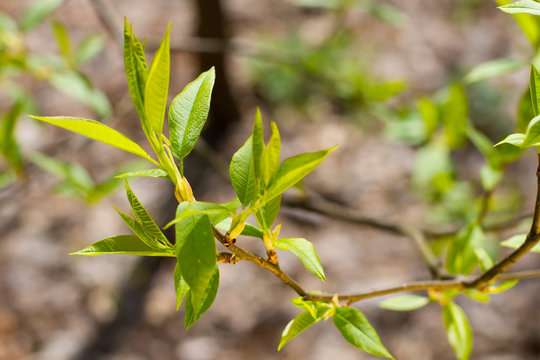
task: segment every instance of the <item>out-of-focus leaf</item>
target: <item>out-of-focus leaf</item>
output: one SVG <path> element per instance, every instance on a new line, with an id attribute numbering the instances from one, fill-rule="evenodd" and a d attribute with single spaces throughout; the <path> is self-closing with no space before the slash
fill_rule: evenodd
<path id="1" fill-rule="evenodd" d="M 524 13 L 534 15 L 540 15 L 540 3 L 533 0 L 521 0 L 515 2 L 511 4 L 501 6 L 498 8 L 507 13 L 513 14 L 518 13 Z"/>
<path id="2" fill-rule="evenodd" d="M 83 40 L 79 45 L 76 50 L 74 56 L 75 63 L 78 65 L 81 65 L 93 59 L 102 52 L 105 46 L 105 41 L 103 37 L 99 35 L 90 35 Z"/>
<path id="3" fill-rule="evenodd" d="M 74 62 L 73 53 L 72 54 L 70 39 L 66 28 L 59 20 L 55 20 L 52 25 L 54 34 L 56 38 L 57 43 L 61 53 L 64 59 L 69 66 L 74 66 Z"/>
<path id="4" fill-rule="evenodd" d="M 429 304 L 430 300 L 426 297 L 413 294 L 403 294 L 405 295 L 400 295 L 390 298 L 379 303 L 379 307 L 389 310 L 400 311 L 409 311 L 418 309 L 423 307 Z"/>
<path id="5" fill-rule="evenodd" d="M 472 349 L 472 341 L 473 335 L 467 318 L 464 312 L 457 304 L 450 302 L 449 304 L 443 307 L 443 320 L 447 333 L 449 341 L 455 353 L 458 360 L 468 360 Z"/>
<path id="6" fill-rule="evenodd" d="M 446 265 L 448 272 L 455 274 L 470 274 L 478 262 L 475 250 L 482 247 L 485 236 L 480 226 L 475 223 L 471 223 L 458 233 L 457 237 L 451 242 L 447 252 Z"/>
<path id="7" fill-rule="evenodd" d="M 441 115 L 448 146 L 452 149 L 454 149 L 462 145 L 466 138 L 466 133 L 468 118 L 469 107 L 467 95 L 464 86 L 458 83 L 454 83 L 450 88 L 448 94 L 448 98 L 444 105 L 443 104 Z"/>
<path id="8" fill-rule="evenodd" d="M 22 31 L 26 32 L 33 29 L 43 21 L 43 19 L 51 13 L 63 3 L 63 0 L 34 0 L 30 6 L 26 11 L 23 16 L 20 22 L 20 27 Z"/>
<path id="9" fill-rule="evenodd" d="M 525 241 L 527 236 L 527 234 L 517 234 L 502 242 L 499 244 L 502 246 L 508 247 L 516 249 L 520 247 Z M 540 244 L 537 244 L 530 250 L 531 252 L 540 253 Z"/>
<path id="10" fill-rule="evenodd" d="M 472 83 L 499 76 L 519 70 L 525 67 L 528 64 L 524 61 L 519 59 L 502 58 L 502 59 L 493 60 L 482 63 L 474 67 L 464 76 L 463 81 L 467 84 L 472 84 Z"/>
<path id="11" fill-rule="evenodd" d="M 522 30 L 525 35 L 534 47 L 537 48 L 539 44 L 540 36 L 540 29 L 538 19 L 533 15 L 525 13 L 520 11 L 519 7 L 519 2 L 513 2 L 510 0 L 495 0 L 500 6 L 501 10 L 512 14 L 512 15 Z M 511 6 L 518 6 L 512 9 Z"/>

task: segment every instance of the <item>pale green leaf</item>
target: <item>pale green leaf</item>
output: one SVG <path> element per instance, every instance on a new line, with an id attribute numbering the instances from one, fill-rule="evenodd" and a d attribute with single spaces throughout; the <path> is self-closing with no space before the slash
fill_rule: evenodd
<path id="1" fill-rule="evenodd" d="M 475 250 L 482 247 L 485 237 L 484 233 L 479 225 L 475 223 L 471 223 L 465 227 L 462 231 L 460 231 L 451 243 L 447 251 L 446 266 L 449 273 L 456 274 L 470 274 L 478 262 L 478 259 Z"/>
<path id="2" fill-rule="evenodd" d="M 511 13 L 523 32 L 534 47 L 537 48 L 539 41 L 540 34 L 540 30 L 538 24 L 538 19 L 534 15 L 528 14 L 524 12 L 520 13 L 521 12 L 519 8 L 511 9 L 506 9 L 506 6 L 519 4 L 518 3 L 514 3 L 510 0 L 495 0 L 502 10 L 506 12 Z"/>
<path id="3" fill-rule="evenodd" d="M 462 309 L 456 304 L 452 302 L 443 307 L 443 320 L 447 333 L 449 342 L 455 353 L 458 360 L 468 360 L 472 349 L 472 332 L 466 316 Z"/>
<path id="4" fill-rule="evenodd" d="M 370 354 L 386 358 L 394 359 L 392 355 L 391 355 L 381 342 L 379 336 L 362 313 L 358 309 L 347 307 L 338 307 L 333 317 L 333 322 L 345 339 L 354 346 Z"/>
<path id="5" fill-rule="evenodd" d="M 276 240 L 273 243 L 275 247 L 281 250 L 291 251 L 296 255 L 305 267 L 316 276 L 323 281 L 325 281 L 325 275 L 315 248 L 312 243 L 305 239 L 301 238 L 285 238 Z"/>
<path id="6" fill-rule="evenodd" d="M 193 302 L 195 301 L 191 288 L 186 295 L 185 310 L 185 328 L 187 329 L 193 325 L 200 317 L 204 313 L 210 308 L 217 294 L 218 289 L 219 285 L 219 270 L 217 266 L 216 266 L 213 273 L 208 285 L 198 303 Z"/>
<path id="7" fill-rule="evenodd" d="M 537 70 L 533 63 L 531 65 L 530 78 L 530 89 L 531 101 L 533 112 L 535 117 L 540 114 L 539 108 L 540 100 L 540 75 Z"/>
<path id="8" fill-rule="evenodd" d="M 284 161 L 279 168 L 274 178 L 270 184 L 264 197 L 266 202 L 268 202 L 281 194 L 289 188 L 297 183 L 318 166 L 330 152 L 332 152 L 336 147 L 311 153 L 304 153 L 289 158 Z"/>
<path id="9" fill-rule="evenodd" d="M 164 119 L 167 102 L 170 72 L 170 47 L 169 43 L 170 33 L 170 24 L 158 49 L 155 54 L 149 69 L 144 90 L 144 105 L 146 117 L 151 130 L 158 134 L 162 133 Z"/>
<path id="10" fill-rule="evenodd" d="M 24 14 L 22 18 L 20 23 L 20 27 L 22 31 L 26 32 L 32 29 L 41 23 L 45 17 L 51 13 L 63 3 L 63 0 L 34 0 L 28 9 Z"/>
<path id="11" fill-rule="evenodd" d="M 81 65 L 93 59 L 102 52 L 105 46 L 105 41 L 103 37 L 99 35 L 90 35 L 83 40 L 79 45 L 75 51 L 74 57 L 76 65 Z"/>
<path id="12" fill-rule="evenodd" d="M 499 76 L 521 69 L 528 64 L 524 60 L 516 59 L 503 58 L 482 63 L 474 67 L 464 76 L 463 81 L 468 84 Z"/>
<path id="13" fill-rule="evenodd" d="M 268 144 L 264 151 L 263 170 L 263 182 L 265 187 L 268 186 L 274 177 L 279 167 L 280 162 L 280 158 L 281 144 L 280 135 L 277 126 L 274 122 L 271 122 L 271 127 L 272 133 Z"/>
<path id="14" fill-rule="evenodd" d="M 190 153 L 195 145 L 205 123 L 208 115 L 212 91 L 215 80 L 215 71 L 213 67 L 211 69 L 203 73 L 195 80 L 186 86 L 181 93 L 174 98 L 169 109 L 168 118 L 170 133 L 171 150 L 174 156 L 181 160 Z"/>
<path id="15" fill-rule="evenodd" d="M 256 185 L 252 157 L 252 137 L 250 137 L 242 147 L 233 155 L 229 169 L 229 174 L 232 185 L 239 199 L 244 206 L 249 205 L 256 195 Z"/>
<path id="16" fill-rule="evenodd" d="M 314 318 L 310 312 L 306 311 L 301 313 L 288 323 L 282 333 L 280 342 L 278 346 L 278 351 L 288 342 L 299 334 L 304 331 L 310 327 L 318 321 L 318 319 Z"/>
<path id="17" fill-rule="evenodd" d="M 510 4 L 498 7 L 504 12 L 512 14 L 519 13 L 524 13 L 534 15 L 540 15 L 540 3 L 533 0 L 521 0 Z"/>
<path id="18" fill-rule="evenodd" d="M 531 120 L 529 124 L 522 144 L 521 145 L 522 148 L 526 148 L 534 146 L 540 146 L 540 116 L 537 116 Z"/>
<path id="19" fill-rule="evenodd" d="M 204 214 L 209 216 L 211 220 L 215 220 L 212 218 L 217 218 L 217 220 L 222 219 L 226 218 L 232 215 L 231 210 L 223 205 L 205 202 L 197 201 L 189 202 L 185 201 L 178 208 L 176 217 L 163 228 L 167 228 L 175 224 L 188 217 L 198 214 Z"/>
<path id="20" fill-rule="evenodd" d="M 69 36 L 65 27 L 59 20 L 55 20 L 52 24 L 54 34 L 61 54 L 66 61 L 68 65 L 72 66 L 74 61 Z"/>
<path id="21" fill-rule="evenodd" d="M 193 309 L 197 312 L 204 294 L 214 273 L 217 266 L 216 246 L 209 219 L 207 215 L 197 214 L 182 220 L 176 224 L 176 252 L 182 276 L 190 287 Z"/>
<path id="22" fill-rule="evenodd" d="M 165 170 L 159 169 L 147 169 L 145 170 L 141 170 L 130 172 L 125 173 L 117 175 L 114 177 L 120 179 L 120 178 L 137 177 L 148 177 L 161 178 L 168 179 L 169 177 Z"/>
<path id="23" fill-rule="evenodd" d="M 149 155 L 137 144 L 124 135 L 109 127 L 103 124 L 93 120 L 81 118 L 67 117 L 48 117 L 30 116 L 31 118 L 45 122 L 74 132 L 90 138 L 104 143 L 147 159 L 151 159 Z"/>
<path id="24" fill-rule="evenodd" d="M 502 246 L 508 247 L 516 249 L 520 247 L 525 241 L 527 236 L 527 234 L 517 234 L 502 242 L 499 244 Z M 537 244 L 530 250 L 531 252 L 540 253 L 540 244 Z"/>
<path id="25" fill-rule="evenodd" d="M 379 303 L 379 307 L 389 310 L 400 311 L 409 311 L 418 309 L 423 307 L 430 302 L 429 298 L 423 296 L 412 294 L 403 294 L 405 295 L 400 295 L 390 298 Z"/>
<path id="26" fill-rule="evenodd" d="M 246 236 L 254 237 L 258 238 L 263 239 L 263 232 L 259 229 L 252 225 L 246 223 L 241 235 Z M 215 225 L 217 229 L 227 232 L 230 228 L 232 223 L 232 218 L 230 217 L 220 222 L 216 225 Z"/>
<path id="27" fill-rule="evenodd" d="M 454 83 L 450 87 L 447 100 L 444 104 L 442 108 L 441 116 L 447 143 L 450 148 L 454 149 L 462 145 L 466 139 L 466 135 L 469 107 L 466 91 L 463 85 L 458 83 Z"/>
<path id="28" fill-rule="evenodd" d="M 509 144 L 513 145 L 517 147 L 522 147 L 525 138 L 525 134 L 515 133 L 508 136 L 503 140 L 496 144 L 495 146 L 498 146 L 502 144 Z"/>
<path id="29" fill-rule="evenodd" d="M 261 115 L 259 109 L 257 109 L 255 122 L 253 130 L 252 141 L 252 149 L 253 165 L 254 173 L 255 177 L 259 183 L 263 176 L 263 160 L 265 148 L 264 137 Z"/>
<path id="30" fill-rule="evenodd" d="M 173 250 L 160 250 L 150 247 L 140 240 L 137 236 L 131 235 L 118 235 L 97 242 L 79 251 L 69 254 L 72 255 L 78 255 L 91 256 L 105 254 L 123 254 L 145 256 L 156 256 L 175 257 Z"/>

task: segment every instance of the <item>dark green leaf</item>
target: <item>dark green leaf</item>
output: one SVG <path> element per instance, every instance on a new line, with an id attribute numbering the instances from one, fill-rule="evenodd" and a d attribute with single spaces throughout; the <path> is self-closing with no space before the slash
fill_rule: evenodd
<path id="1" fill-rule="evenodd" d="M 174 98 L 169 109 L 168 118 L 170 133 L 171 150 L 175 157 L 181 160 L 190 153 L 195 145 L 208 116 L 212 91 L 215 80 L 215 71 L 213 67 L 211 69 L 203 73 L 195 80 L 186 86 L 180 94 Z"/>
<path id="2" fill-rule="evenodd" d="M 219 270 L 217 266 L 216 266 L 209 282 L 208 286 L 204 292 L 201 299 L 195 304 L 193 294 L 191 288 L 186 295 L 185 310 L 185 328 L 187 329 L 193 325 L 200 317 L 204 313 L 210 308 L 217 294 L 219 283 Z"/>
<path id="3" fill-rule="evenodd" d="M 418 309 L 423 307 L 430 302 L 429 298 L 422 296 L 411 294 L 405 294 L 390 298 L 379 303 L 379 307 L 389 310 L 400 311 L 409 311 Z"/>
<path id="4" fill-rule="evenodd" d="M 196 313 L 199 309 L 203 297 L 217 266 L 216 246 L 208 215 L 197 214 L 182 220 L 176 224 L 176 252 L 182 276 L 190 287 L 192 304 Z"/>
<path id="5" fill-rule="evenodd" d="M 105 254 L 123 254 L 145 256 L 158 256 L 175 257 L 173 250 L 159 250 L 150 247 L 141 241 L 137 236 L 131 235 L 119 235 L 99 241 L 82 250 L 69 254 L 72 255 L 78 255 L 91 256 Z"/>
<path id="6" fill-rule="evenodd" d="M 312 243 L 305 239 L 301 238 L 285 238 L 276 240 L 273 242 L 274 246 L 281 250 L 291 251 L 295 254 L 306 268 L 316 276 L 323 281 L 325 281 L 325 275 L 315 248 Z"/>
<path id="7" fill-rule="evenodd" d="M 386 358 L 394 359 L 393 357 L 383 345 L 380 340 L 379 337 L 364 315 L 358 310 L 354 308 L 344 307 L 338 307 L 333 317 L 334 324 L 348 342 L 360 349 L 370 354 Z"/>
<path id="8" fill-rule="evenodd" d="M 332 152 L 336 147 L 311 153 L 305 153 L 294 156 L 287 159 L 281 164 L 264 197 L 266 202 L 268 202 L 281 194 L 286 190 L 297 183 L 318 166 L 330 152 Z"/>
<path id="9" fill-rule="evenodd" d="M 29 116 L 31 118 L 45 122 L 74 132 L 115 147 L 142 157 L 146 159 L 151 159 L 149 155 L 137 144 L 124 135 L 109 127 L 103 124 L 93 120 L 81 118 L 67 117 L 47 117 Z"/>
<path id="10" fill-rule="evenodd" d="M 468 360 L 472 349 L 472 332 L 466 316 L 462 309 L 456 304 L 452 302 L 443 307 L 443 320 L 447 333 L 449 341 L 456 355 L 459 360 Z"/>
<path id="11" fill-rule="evenodd" d="M 229 169 L 229 174 L 232 185 L 239 199 L 244 206 L 248 206 L 256 195 L 256 185 L 252 160 L 252 137 L 250 137 L 242 147 L 233 155 Z"/>
<path id="12" fill-rule="evenodd" d="M 170 31 L 170 23 L 167 31 L 158 49 L 155 54 L 152 62 L 148 71 L 144 92 L 144 104 L 146 117 L 149 124 L 150 129 L 159 135 L 162 133 L 164 119 L 167 102 L 170 72 L 170 47 L 169 43 Z"/>

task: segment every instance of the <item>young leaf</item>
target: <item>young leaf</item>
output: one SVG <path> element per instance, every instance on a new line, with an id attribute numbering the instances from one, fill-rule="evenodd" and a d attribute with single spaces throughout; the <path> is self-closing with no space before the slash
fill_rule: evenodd
<path id="1" fill-rule="evenodd" d="M 183 278 L 181 274 L 180 268 L 178 262 L 177 262 L 175 266 L 174 273 L 174 279 L 176 298 L 176 309 L 178 310 L 180 307 L 182 303 L 184 297 L 188 291 L 189 287 Z"/>
<path id="2" fill-rule="evenodd" d="M 167 245 L 172 246 L 172 245 L 164 234 L 151 217 L 138 199 L 132 191 L 127 181 L 126 180 L 125 185 L 127 197 L 132 209 L 132 211 L 144 230 L 151 238 L 156 240 L 162 243 Z"/>
<path id="3" fill-rule="evenodd" d="M 525 138 L 525 134 L 518 133 L 514 133 L 509 135 L 503 140 L 496 144 L 495 146 L 498 146 L 504 144 L 509 144 L 521 148 Z"/>
<path id="4" fill-rule="evenodd" d="M 499 244 L 502 246 L 508 247 L 516 249 L 520 247 L 525 241 L 527 234 L 517 234 L 502 242 Z M 540 244 L 537 244 L 530 250 L 531 252 L 540 253 Z"/>
<path id="5" fill-rule="evenodd" d="M 304 311 L 298 315 L 292 320 L 287 324 L 282 333 L 280 342 L 278 346 L 278 351 L 288 342 L 299 334 L 307 329 L 320 320 L 315 318 L 314 318 L 310 312 Z"/>
<path id="6" fill-rule="evenodd" d="M 263 232 L 259 229 L 255 227 L 252 225 L 246 223 L 241 235 L 246 236 L 255 237 L 261 239 L 263 239 Z M 230 217 L 220 222 L 216 225 L 215 224 L 216 228 L 222 231 L 227 231 L 230 229 L 232 222 L 232 218 Z"/>
<path id="7" fill-rule="evenodd" d="M 63 57 L 68 65 L 73 66 L 74 64 L 74 60 L 69 37 L 66 29 L 64 25 L 57 20 L 52 23 L 53 30 L 58 46 Z"/>
<path id="8" fill-rule="evenodd" d="M 144 90 L 144 105 L 146 117 L 151 130 L 158 134 L 162 133 L 164 119 L 168 93 L 170 72 L 170 47 L 169 43 L 170 31 L 170 24 L 158 49 L 155 54 L 149 69 Z"/>
<path id="9" fill-rule="evenodd" d="M 124 18 L 124 39 L 123 50 L 125 70 L 129 91 L 134 105 L 141 119 L 142 127 L 146 134 L 150 134 L 150 130 L 147 123 L 144 107 L 144 91 L 146 83 L 147 73 L 147 68 L 142 45 L 133 33 L 131 26 L 128 23 L 126 18 Z"/>
<path id="10" fill-rule="evenodd" d="M 97 121 L 88 119 L 71 117 L 51 117 L 29 116 L 31 118 L 45 122 L 74 132 L 117 148 L 134 154 L 151 161 L 151 157 L 137 144 L 124 135 L 109 127 Z"/>
<path id="11" fill-rule="evenodd" d="M 512 9 L 506 9 L 506 5 L 516 5 L 517 3 L 513 3 L 512 0 L 495 0 L 500 7 L 501 10 L 512 14 L 517 23 L 532 45 L 537 48 L 539 42 L 540 34 L 537 18 L 533 15 L 520 11 L 518 7 L 512 11 Z"/>
<path id="12" fill-rule="evenodd" d="M 204 214 L 209 216 L 212 222 L 219 222 L 223 219 L 228 217 L 232 215 L 232 212 L 226 207 L 222 205 L 211 203 L 196 201 L 191 202 L 184 202 L 180 205 L 185 206 L 181 212 L 177 210 L 177 215 L 174 220 L 173 220 L 164 227 L 167 228 L 188 217 L 192 216 L 196 214 Z"/>
<path id="13" fill-rule="evenodd" d="M 524 13 L 534 15 L 540 15 L 540 3 L 533 0 L 522 0 L 506 5 L 498 7 L 504 12 L 512 14 L 519 13 Z"/>
<path id="14" fill-rule="evenodd" d="M 456 148 L 462 145 L 466 138 L 466 132 L 469 113 L 468 112 L 469 106 L 466 91 L 463 85 L 458 83 L 456 83 L 451 85 L 447 101 L 443 106 L 441 115 L 448 146 L 452 149 Z"/>
<path id="15" fill-rule="evenodd" d="M 159 169 L 147 169 L 145 170 L 141 170 L 119 174 L 114 177 L 118 179 L 132 177 L 148 177 L 161 178 L 168 179 L 169 177 L 165 170 Z"/>
<path id="16" fill-rule="evenodd" d="M 171 247 L 164 244 L 159 241 L 147 233 L 141 223 L 134 219 L 128 215 L 115 208 L 117 212 L 126 224 L 133 232 L 143 242 L 148 246 L 152 248 L 159 249 L 171 249 Z"/>
<path id="17" fill-rule="evenodd" d="M 187 292 L 186 296 L 185 307 L 185 328 L 187 329 L 193 325 L 200 317 L 204 313 L 210 308 L 217 294 L 218 289 L 219 285 L 219 270 L 217 266 L 216 266 L 213 273 L 208 285 L 198 303 L 195 303 L 192 290 L 191 289 Z"/>
<path id="18" fill-rule="evenodd" d="M 78 255 L 91 256 L 105 254 L 123 254 L 145 256 L 155 256 L 176 257 L 173 251 L 164 249 L 160 250 L 150 247 L 140 240 L 137 236 L 131 235 L 119 235 L 113 237 L 107 238 L 99 241 L 79 251 L 69 254 L 72 255 Z"/>
<path id="19" fill-rule="evenodd" d="M 531 65 L 530 80 L 530 90 L 531 100 L 533 111 L 535 117 L 540 114 L 539 108 L 540 100 L 540 75 L 537 70 L 533 63 Z"/>
<path id="20" fill-rule="evenodd" d="M 195 80 L 186 86 L 181 93 L 174 98 L 169 109 L 168 118 L 170 133 L 171 150 L 174 156 L 181 160 L 191 152 L 194 147 L 208 116 L 212 91 L 215 80 L 215 71 L 213 67 L 211 69 L 203 73 Z"/>
<path id="21" fill-rule="evenodd" d="M 63 0 L 34 0 L 29 8 L 23 16 L 21 20 L 20 26 L 22 31 L 26 32 L 32 29 L 41 23 L 43 19 L 51 13 L 63 3 Z"/>
<path id="22" fill-rule="evenodd" d="M 348 342 L 354 346 L 370 354 L 386 358 L 394 359 L 392 355 L 391 355 L 381 342 L 379 337 L 364 315 L 358 309 L 347 307 L 338 307 L 333 317 L 334 324 Z"/>
<path id="23" fill-rule="evenodd" d="M 15 136 L 15 130 L 17 121 L 21 113 L 22 107 L 21 103 L 16 103 L 3 117 L 0 126 L 0 151 L 6 160 L 17 173 L 22 173 L 23 169 L 22 166 L 22 156 L 19 145 Z"/>
<path id="24" fill-rule="evenodd" d="M 280 135 L 277 126 L 274 122 L 271 122 L 271 127 L 272 133 L 268 144 L 264 151 L 263 168 L 263 180 L 265 187 L 270 184 L 271 181 L 275 175 L 279 167 L 281 146 Z"/>
<path id="25" fill-rule="evenodd" d="M 336 147 L 311 153 L 304 153 L 289 158 L 284 161 L 279 168 L 274 178 L 270 184 L 264 197 L 266 203 L 278 196 L 286 190 L 297 183 L 318 166 L 330 152 L 332 152 Z"/>
<path id="26" fill-rule="evenodd" d="M 274 246 L 281 250 L 291 251 L 295 254 L 306 268 L 316 276 L 323 281 L 325 281 L 325 277 L 324 272 L 317 254 L 315 248 L 312 243 L 305 239 L 301 238 L 286 238 L 273 241 Z"/>
<path id="27" fill-rule="evenodd" d="M 256 185 L 252 157 L 252 136 L 246 142 L 233 156 L 230 164 L 229 173 L 232 185 L 242 205 L 248 206 L 256 195 Z"/>
<path id="28" fill-rule="evenodd" d="M 400 311 L 409 311 L 418 309 L 423 307 L 430 302 L 429 298 L 413 294 L 405 294 L 390 298 L 379 303 L 379 307 L 389 310 Z"/>
<path id="29" fill-rule="evenodd" d="M 523 68 L 526 64 L 523 60 L 506 58 L 499 59 L 485 62 L 478 65 L 473 68 L 464 76 L 463 80 L 466 84 L 470 84 L 487 79 L 494 77 L 503 75 Z"/>
<path id="30" fill-rule="evenodd" d="M 485 236 L 480 226 L 476 223 L 472 223 L 458 233 L 456 237 L 449 247 L 447 253 L 446 267 L 448 271 L 453 274 L 470 274 L 478 262 L 478 259 L 475 252 L 475 249 L 480 248 L 484 241 Z"/>
<path id="31" fill-rule="evenodd" d="M 216 245 L 208 216 L 199 214 L 184 219 L 176 224 L 176 252 L 182 276 L 190 287 L 193 309 L 197 312 L 204 294 L 217 267 Z"/>
<path id="32" fill-rule="evenodd" d="M 264 218 L 265 225 L 266 223 L 269 229 L 270 228 L 274 222 L 279 212 L 281 203 L 281 196 L 278 196 L 261 207 L 261 211 Z"/>
<path id="33" fill-rule="evenodd" d="M 90 35 L 83 40 L 79 45 L 76 50 L 74 55 L 75 65 L 79 66 L 93 59 L 103 50 L 105 45 L 105 41 L 102 36 L 98 35 Z"/>
<path id="34" fill-rule="evenodd" d="M 264 137 L 261 115 L 259 109 L 257 109 L 255 122 L 253 130 L 252 141 L 252 147 L 253 165 L 255 177 L 259 182 L 262 177 L 262 173 L 264 150 L 265 150 Z"/>
<path id="35" fill-rule="evenodd" d="M 443 320 L 447 333 L 449 341 L 455 353 L 458 360 L 468 360 L 472 349 L 472 332 L 469 323 L 465 314 L 461 308 L 457 304 L 450 302 L 449 304 L 443 307 Z"/>

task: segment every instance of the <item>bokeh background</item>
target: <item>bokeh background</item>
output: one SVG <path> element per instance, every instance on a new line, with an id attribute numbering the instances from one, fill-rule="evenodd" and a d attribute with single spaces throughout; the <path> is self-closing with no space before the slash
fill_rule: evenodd
<path id="1" fill-rule="evenodd" d="M 210 118 L 204 137 L 211 151 L 198 150 L 189 161 L 187 175 L 198 199 L 218 202 L 233 199 L 232 187 L 218 172 L 250 133 L 256 107 L 260 107 L 267 130 L 270 121 L 276 121 L 282 133 L 283 158 L 300 152 L 340 146 L 304 183 L 306 190 L 354 210 L 357 215 L 402 224 L 445 226 L 413 183 L 417 152 L 422 140 L 417 119 L 406 110 L 422 96 L 432 96 L 479 63 L 499 58 L 528 59 L 534 52 L 510 15 L 497 10 L 495 1 L 467 0 L 350 1 L 158 0 L 66 0 L 57 2 L 55 10 L 11 45 L 26 49 L 31 64 L 23 72 L 4 67 L 0 73 L 0 114 L 6 114 L 21 93 L 32 96 L 33 104 L 24 106 L 45 115 L 69 115 L 99 119 L 140 141 L 144 139 L 126 87 L 119 36 L 125 15 L 151 55 L 171 22 L 171 99 L 200 72 L 216 65 L 217 78 Z M 158 359 L 374 359 L 349 345 L 328 321 L 314 326 L 277 352 L 281 331 L 299 311 L 288 301 L 296 295 L 268 273 L 249 263 L 221 264 L 220 290 L 213 306 L 188 332 L 183 329 L 183 310 L 176 311 L 173 278 L 174 259 L 142 259 L 126 256 L 73 257 L 68 254 L 103 238 L 128 232 L 113 208 L 128 209 L 121 182 L 108 181 L 119 169 L 140 167 L 130 155 L 52 127 L 40 125 L 21 115 L 16 126 L 16 137 L 24 155 L 24 177 L 3 176 L 0 192 L 0 360 L 34 359 L 45 360 L 80 359 L 135 360 Z M 358 292 L 431 277 L 418 250 L 411 240 L 364 226 L 358 226 L 292 207 L 284 207 L 280 215 L 284 235 L 305 237 L 315 244 L 328 279 L 324 284 L 307 272 L 293 256 L 280 254 L 282 267 L 307 288 L 329 292 Z M 512 360 L 540 359 L 540 282 L 528 279 L 484 305 L 463 297 L 458 301 L 469 316 L 474 333 L 473 359 Z M 407 314 L 378 309 L 379 298 L 356 303 L 379 332 L 384 344 L 397 359 L 453 359 L 437 303 Z M 495 142 L 513 129 L 517 103 L 528 83 L 528 67 L 467 88 L 471 120 Z M 510 167 L 508 184 L 514 209 L 531 212 L 535 189 L 535 160 L 532 151 Z M 131 181 L 135 192 L 160 225 L 170 221 L 176 204 L 169 185 L 159 179 Z M 66 65 L 54 31 L 54 22 L 68 32 L 73 50 L 90 36 L 94 38 L 88 61 L 74 67 Z M 458 176 L 475 180 L 482 158 L 470 145 L 453 154 Z M 36 1 L 0 1 L 0 11 L 20 26 Z M 515 269 L 539 267 L 540 260 L 529 254 Z M 56 77 L 38 71 L 42 66 L 61 69 Z M 245 238 L 241 244 L 260 252 L 260 246 Z M 0 65 L 5 65 L 9 56 L 4 44 Z M 35 152 L 63 161 L 61 165 Z M 467 208 L 467 196 L 459 205 Z"/>

